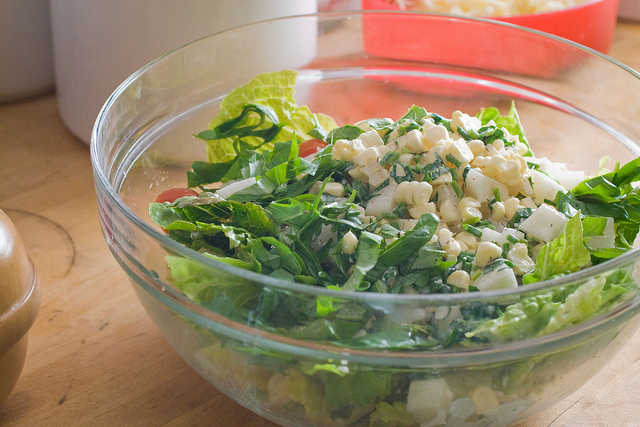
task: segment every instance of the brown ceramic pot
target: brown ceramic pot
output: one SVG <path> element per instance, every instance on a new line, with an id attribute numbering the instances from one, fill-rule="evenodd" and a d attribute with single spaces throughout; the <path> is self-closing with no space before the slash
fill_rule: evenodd
<path id="1" fill-rule="evenodd" d="M 0 404 L 6 399 L 13 389 L 22 371 L 27 351 L 28 332 L 35 320 L 40 307 L 40 287 L 36 272 L 19 235 L 12 222 L 4 212 L 0 209 Z"/>

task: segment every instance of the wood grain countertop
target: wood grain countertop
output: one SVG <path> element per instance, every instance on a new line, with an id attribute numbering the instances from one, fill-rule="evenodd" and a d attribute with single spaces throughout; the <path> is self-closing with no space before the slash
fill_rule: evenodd
<path id="1" fill-rule="evenodd" d="M 13 426 L 102 425 L 205 425 L 231 427 L 272 425 L 229 399 L 199 377 L 170 347 L 145 314 L 123 272 L 110 253 L 100 231 L 88 148 L 66 129 L 58 114 L 55 94 L 0 106 L 0 206 L 15 223 L 38 270 L 42 286 L 42 308 L 30 335 L 29 348 L 23 373 L 13 392 L 0 408 L 0 425 Z M 640 426 L 640 333 L 637 333 L 621 352 L 598 374 L 582 388 L 535 418 L 522 423 L 519 427 L 560 426 Z M 640 71 L 640 23 L 620 21 L 609 55 Z"/>

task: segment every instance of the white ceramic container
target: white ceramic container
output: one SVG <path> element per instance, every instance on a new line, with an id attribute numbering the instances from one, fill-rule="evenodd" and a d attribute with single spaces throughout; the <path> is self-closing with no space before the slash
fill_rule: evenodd
<path id="1" fill-rule="evenodd" d="M 88 144 L 93 125 L 100 109 L 112 92 L 132 73 L 155 58 L 186 43 L 217 32 L 244 24 L 278 17 L 317 12 L 317 0 L 187 0 L 180 1 L 169 0 L 51 0 L 51 5 L 56 85 L 59 111 L 65 124 L 79 139 Z M 315 28 L 310 32 L 315 35 Z"/>
<path id="2" fill-rule="evenodd" d="M 50 21 L 49 16 L 49 0 L 0 0 L 0 102 L 14 101 L 48 92 L 54 89 L 54 76 Z"/>

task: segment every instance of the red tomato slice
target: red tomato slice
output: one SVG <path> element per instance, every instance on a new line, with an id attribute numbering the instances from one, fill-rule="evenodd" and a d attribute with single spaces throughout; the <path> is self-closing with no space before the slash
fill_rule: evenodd
<path id="1" fill-rule="evenodd" d="M 160 203 L 164 202 L 168 202 L 172 203 L 177 199 L 182 197 L 191 196 L 197 196 L 198 194 L 197 192 L 189 188 L 173 188 L 160 192 L 155 199 L 155 201 Z"/>
<path id="2" fill-rule="evenodd" d="M 311 139 L 303 142 L 299 145 L 299 153 L 300 157 L 306 157 L 317 152 L 329 144 L 325 142 L 318 139 Z"/>

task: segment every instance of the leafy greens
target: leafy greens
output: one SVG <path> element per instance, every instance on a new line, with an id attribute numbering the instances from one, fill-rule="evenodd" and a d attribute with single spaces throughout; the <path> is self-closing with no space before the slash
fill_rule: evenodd
<path id="1" fill-rule="evenodd" d="M 434 239 L 440 220 L 435 214 L 425 213 L 407 230 L 399 224 L 408 214 L 408 206 L 402 202 L 384 216 L 385 222 L 362 222 L 360 207 L 384 190 L 388 182 L 372 190 L 349 178 L 353 164 L 333 157 L 331 149 L 336 140 L 355 140 L 365 132 L 359 127 L 351 125 L 337 127 L 331 118 L 311 113 L 307 107 L 297 105 L 294 100 L 296 73 L 289 70 L 262 75 L 227 95 L 209 129 L 195 136 L 207 142 L 209 161 L 195 161 L 188 175 L 189 185 L 203 190 L 199 195 L 150 205 L 150 217 L 175 240 L 218 261 L 283 280 L 345 292 L 406 293 L 452 293 L 462 291 L 446 279 L 456 270 L 473 271 L 474 254 L 463 252 L 453 261 Z M 389 323 L 377 308 L 343 301 L 340 297 L 319 296 L 309 300 L 260 286 L 241 278 L 218 279 L 215 272 L 184 259 L 168 257 L 173 282 L 191 298 L 221 313 L 281 334 L 308 339 L 337 341 L 339 345 L 357 348 L 424 349 L 454 346 L 469 340 L 509 340 L 551 331 L 584 319 L 601 310 L 631 287 L 632 280 L 622 270 L 597 282 L 597 286 L 584 284 L 577 289 L 542 293 L 506 306 L 461 307 L 461 313 L 446 321 Z M 559 236 L 540 247 L 534 267 L 521 279 L 524 285 L 569 274 L 628 250 L 640 227 L 640 198 L 631 183 L 640 179 L 640 159 L 605 174 L 585 180 L 569 192 L 558 192 L 555 203 L 559 211 L 570 217 Z M 481 110 L 477 116 L 483 125 L 477 130 L 456 129 L 465 140 L 482 140 L 486 146 L 499 139 L 503 145 L 514 145 L 513 137 L 529 146 L 513 103 L 506 117 L 493 107 Z M 365 120 L 386 141 L 395 131 L 397 137 L 420 128 L 420 121 L 428 119 L 451 130 L 451 121 L 414 105 L 396 123 L 386 119 Z M 453 173 L 458 159 L 437 157 L 435 162 L 397 170 L 399 156 L 388 155 L 379 162 L 390 167 L 397 185 L 417 173 L 431 180 Z M 615 220 L 615 247 L 591 247 L 589 238 L 605 234 L 608 218 Z M 300 145 L 314 136 L 328 143 L 311 160 L 300 157 Z M 247 184 L 223 199 L 210 184 L 242 181 Z M 323 194 L 322 189 L 334 181 L 344 187 L 344 198 Z M 484 269 L 483 274 L 512 266 L 503 256 Z M 512 221 L 514 227 L 531 215 L 531 209 L 519 209 Z M 347 251 L 346 239 L 355 238 L 359 242 L 355 251 Z M 478 224 L 468 223 L 465 229 L 478 232 Z"/>

